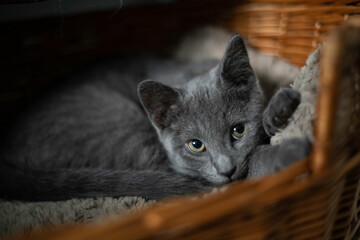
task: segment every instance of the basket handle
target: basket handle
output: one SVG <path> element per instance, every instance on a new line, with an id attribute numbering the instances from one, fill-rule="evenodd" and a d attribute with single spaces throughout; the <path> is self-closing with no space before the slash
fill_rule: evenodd
<path id="1" fill-rule="evenodd" d="M 315 139 L 313 147 L 312 155 L 309 159 L 310 163 L 310 168 L 314 174 L 322 174 L 335 164 L 336 150 L 340 148 L 335 145 L 335 141 L 343 136 L 335 136 L 335 134 L 339 135 L 340 134 L 335 132 L 336 114 L 339 109 L 339 95 L 340 81 L 347 63 L 343 59 L 349 58 L 351 54 L 345 54 L 349 52 L 348 48 L 353 48 L 355 43 L 357 47 L 353 50 L 360 49 L 360 17 L 354 17 L 342 27 L 330 33 L 328 40 L 324 42 L 323 49 L 321 53 L 320 78 L 318 90 L 317 107 L 317 117 L 315 121 L 314 133 Z M 350 140 L 359 140 L 359 137 L 355 136 Z M 354 32 L 359 33 L 354 37 L 352 37 Z M 342 147 L 345 147 L 346 142 L 344 140 Z M 352 59 L 352 61 L 357 61 L 356 59 Z M 360 104 L 359 100 L 356 104 Z M 342 79 L 346 80 L 350 79 Z"/>
<path id="2" fill-rule="evenodd" d="M 323 173 L 329 166 L 328 162 L 329 158 L 329 149 L 331 145 L 330 139 L 332 135 L 333 129 L 332 129 L 337 100 L 337 94 L 338 80 L 340 76 L 339 66 L 341 57 L 341 49 L 338 34 L 332 34 L 328 42 L 325 42 L 321 54 L 319 83 L 316 109 L 317 115 L 315 122 L 314 132 L 315 140 L 313 147 L 312 157 L 310 159 L 310 168 L 314 174 Z"/>

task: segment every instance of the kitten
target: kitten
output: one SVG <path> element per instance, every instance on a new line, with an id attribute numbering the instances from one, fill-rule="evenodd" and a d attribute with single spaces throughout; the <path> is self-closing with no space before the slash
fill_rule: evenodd
<path id="1" fill-rule="evenodd" d="M 69 81 L 69 85 L 45 97 L 16 124 L 10 137 L 3 139 L 0 168 L 0 198 L 33 201 L 63 200 L 71 198 L 137 196 L 154 199 L 203 191 L 228 182 L 274 172 L 288 163 L 282 159 L 299 142 L 289 141 L 280 146 L 261 145 L 269 139 L 265 132 L 272 134 L 280 127 L 284 126 L 299 102 L 301 97 L 295 90 L 283 89 L 272 99 L 264 113 L 264 97 L 250 64 L 243 40 L 238 34 L 231 38 L 221 63 L 210 61 L 193 65 L 182 62 L 149 58 L 129 58 L 94 67 L 74 75 Z M 302 156 L 292 156 L 291 162 L 308 154 L 308 146 L 299 141 L 304 150 Z M 150 78 L 157 79 L 143 81 Z"/>

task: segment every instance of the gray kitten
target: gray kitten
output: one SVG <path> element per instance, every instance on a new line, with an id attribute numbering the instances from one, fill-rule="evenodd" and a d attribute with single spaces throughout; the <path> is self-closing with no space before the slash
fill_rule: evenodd
<path id="1" fill-rule="evenodd" d="M 3 139 L 1 155 L 0 182 L 0 198 L 31 201 L 60 200 L 75 198 L 112 196 L 139 196 L 154 199 L 202 191 L 233 181 L 274 172 L 306 155 L 310 148 L 305 140 L 291 140 L 280 146 L 261 145 L 268 139 L 266 132 L 270 135 L 286 124 L 300 100 L 300 95 L 294 90 L 282 89 L 274 96 L 264 112 L 265 99 L 250 64 L 244 43 L 239 35 L 235 35 L 230 41 L 222 61 L 218 63 L 209 61 L 193 65 L 182 62 L 149 58 L 128 58 L 97 66 L 74 75 L 69 81 L 69 85 L 43 99 L 16 124 L 9 138 Z M 303 149 L 303 151 L 288 158 L 294 147 Z"/>

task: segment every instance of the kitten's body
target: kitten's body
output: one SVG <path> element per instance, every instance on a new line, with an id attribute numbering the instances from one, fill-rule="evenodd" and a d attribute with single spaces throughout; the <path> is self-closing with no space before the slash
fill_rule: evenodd
<path id="1" fill-rule="evenodd" d="M 180 85 L 184 84 L 193 77 L 205 72 L 217 64 L 212 62 L 201 63 L 201 66 L 176 61 L 142 57 L 114 59 L 85 68 L 72 75 L 65 86 L 45 96 L 35 105 L 36 109 L 31 109 L 12 130 L 12 138 L 7 146 L 7 159 L 11 158 L 11 162 L 25 168 L 29 167 L 37 169 L 76 168 L 132 169 L 137 170 L 167 168 L 165 163 L 167 157 L 149 120 L 140 103 L 137 91 L 138 84 L 145 79 L 155 79 L 168 85 L 173 84 Z M 193 76 L 184 77 L 185 72 Z"/>
<path id="2" fill-rule="evenodd" d="M 141 196 L 149 198 L 158 198 L 200 191 L 235 180 L 272 171 L 271 160 L 277 153 L 276 147 L 264 147 L 255 155 L 254 151 L 264 139 L 264 133 L 262 125 L 262 114 L 264 106 L 264 98 L 255 76 L 249 64 L 244 44 L 239 36 L 235 36 L 230 42 L 223 61 L 219 64 L 209 62 L 193 65 L 179 62 L 142 58 L 131 58 L 119 60 L 74 75 L 67 87 L 45 98 L 16 125 L 10 138 L 3 141 L 1 158 L 0 181 L 4 183 L 0 187 L 0 197 L 10 199 L 33 200 L 59 200 L 77 197 L 120 196 Z M 189 151 L 186 145 L 194 139 L 199 139 L 206 145 L 206 151 L 196 153 Z M 232 138 L 231 131 L 239 123 L 246 125 L 246 133 L 239 139 Z M 143 79 L 155 79 L 159 82 L 146 81 L 137 86 Z M 256 166 L 256 171 L 249 170 L 249 166 Z M 141 103 L 138 99 L 139 92 Z"/>

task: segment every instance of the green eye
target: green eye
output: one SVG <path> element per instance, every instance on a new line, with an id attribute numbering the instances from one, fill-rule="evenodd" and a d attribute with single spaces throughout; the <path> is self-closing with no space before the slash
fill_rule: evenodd
<path id="1" fill-rule="evenodd" d="M 205 147 L 203 143 L 200 140 L 194 139 L 190 141 L 189 141 L 187 145 L 188 148 L 190 152 L 197 153 L 199 153 L 205 151 Z"/>
<path id="2" fill-rule="evenodd" d="M 246 128 L 244 124 L 238 124 L 233 127 L 232 132 L 231 134 L 234 139 L 237 140 L 244 136 L 245 132 L 246 132 Z"/>

